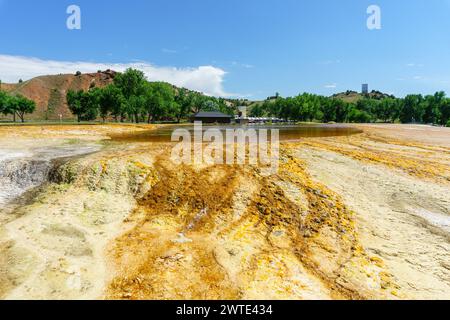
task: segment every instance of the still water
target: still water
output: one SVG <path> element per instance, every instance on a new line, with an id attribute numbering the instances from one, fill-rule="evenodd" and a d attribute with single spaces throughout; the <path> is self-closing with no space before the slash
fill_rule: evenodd
<path id="1" fill-rule="evenodd" d="M 306 138 L 321 137 L 349 136 L 352 135 L 362 133 L 362 130 L 361 130 L 344 125 L 327 125 L 321 124 L 319 125 L 250 125 L 246 126 L 236 125 L 229 125 L 203 126 L 203 131 L 205 131 L 212 128 L 221 130 L 224 134 L 227 129 L 237 130 L 235 129 L 256 129 L 254 130 L 264 129 L 271 130 L 278 129 L 281 142 L 282 141 L 295 141 Z M 180 128 L 190 131 L 192 136 L 194 132 L 194 125 L 175 125 L 173 126 L 166 126 L 158 129 L 141 132 L 117 135 L 112 135 L 111 137 L 113 141 L 144 142 L 171 142 L 171 138 L 173 131 Z"/>

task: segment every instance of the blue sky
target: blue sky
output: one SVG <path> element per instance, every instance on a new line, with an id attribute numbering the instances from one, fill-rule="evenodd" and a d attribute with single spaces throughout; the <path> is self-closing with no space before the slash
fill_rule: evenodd
<path id="1" fill-rule="evenodd" d="M 351 89 L 359 90 L 362 83 L 368 82 L 371 88 L 401 96 L 410 93 L 432 93 L 438 90 L 450 91 L 450 0 L 370 0 L 319 0 L 311 1 L 289 0 L 132 0 L 125 1 L 89 0 L 40 0 L 0 0 L 0 79 L 5 82 L 28 78 L 46 72 L 96 71 L 100 67 L 112 66 L 119 69 L 131 66 L 141 67 L 152 80 L 164 80 L 216 95 L 243 96 L 252 99 L 264 98 L 278 91 L 283 95 L 293 95 L 304 91 L 327 95 Z M 66 9 L 73 3 L 81 8 L 82 30 L 68 30 L 66 26 Z M 366 27 L 367 7 L 372 4 L 379 5 L 382 15 L 382 30 L 371 30 Z"/>

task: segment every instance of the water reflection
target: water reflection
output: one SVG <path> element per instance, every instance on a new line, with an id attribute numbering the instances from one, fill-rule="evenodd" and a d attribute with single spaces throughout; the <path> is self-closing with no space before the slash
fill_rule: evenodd
<path id="1" fill-rule="evenodd" d="M 248 126 L 232 125 L 203 126 L 203 131 L 205 131 L 212 128 L 221 130 L 224 134 L 226 129 L 230 129 L 234 130 L 239 129 L 256 129 L 254 130 L 264 129 L 271 130 L 278 129 L 280 134 L 280 141 L 295 141 L 304 138 L 326 137 L 347 136 L 362 133 L 362 130 L 344 125 L 322 125 L 249 125 Z M 182 128 L 191 132 L 191 136 L 193 136 L 194 129 L 194 125 L 176 125 L 172 126 L 167 126 L 154 130 L 150 130 L 142 132 L 113 135 L 111 137 L 113 141 L 138 142 L 171 142 L 171 137 L 174 130 Z"/>

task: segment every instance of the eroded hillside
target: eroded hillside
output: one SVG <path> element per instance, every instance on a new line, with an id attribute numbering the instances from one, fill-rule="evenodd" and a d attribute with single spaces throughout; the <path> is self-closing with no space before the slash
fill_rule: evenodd
<path id="1" fill-rule="evenodd" d="M 20 94 L 36 102 L 36 111 L 31 115 L 26 119 L 37 120 L 60 120 L 60 114 L 64 120 L 76 119 L 67 106 L 66 95 L 68 90 L 72 90 L 77 91 L 81 90 L 86 91 L 92 86 L 103 87 L 111 83 L 114 77 L 114 71 L 105 71 L 101 72 L 77 75 L 73 74 L 66 74 L 42 76 L 34 78 L 30 80 L 15 84 L 8 84 L 2 83 L 0 86 L 1 89 L 14 94 Z"/>

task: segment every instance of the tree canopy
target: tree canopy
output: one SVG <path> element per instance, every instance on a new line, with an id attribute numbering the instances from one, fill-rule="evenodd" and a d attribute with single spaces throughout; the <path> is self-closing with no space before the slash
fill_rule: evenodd
<path id="1" fill-rule="evenodd" d="M 81 121 L 89 121 L 101 118 L 105 121 L 112 119 L 116 121 L 150 122 L 171 121 L 179 122 L 200 111 L 218 111 L 231 115 L 235 114 L 237 106 L 248 106 L 249 115 L 255 117 L 274 117 L 294 121 L 352 123 L 386 122 L 418 123 L 450 125 L 450 100 L 443 91 L 431 95 L 412 94 L 400 99 L 386 95 L 367 95 L 352 103 L 333 97 L 326 97 L 305 92 L 293 97 L 283 97 L 278 94 L 264 101 L 255 103 L 245 99 L 227 99 L 212 97 L 183 88 L 177 88 L 165 82 L 149 82 L 142 71 L 129 69 L 122 73 L 116 74 L 112 83 L 101 89 L 93 85 L 86 91 L 68 91 L 66 96 L 69 109 Z M 19 95 L 12 95 L 0 90 L 0 113 L 17 117 L 24 121 L 25 115 L 34 112 L 36 107 L 34 102 Z"/>
<path id="2" fill-rule="evenodd" d="M 105 121 L 109 118 L 119 121 L 147 122 L 166 121 L 180 121 L 187 118 L 194 113 L 211 110 L 223 112 L 229 114 L 233 114 L 233 110 L 224 99 L 206 96 L 200 93 L 187 90 L 183 88 L 179 89 L 167 83 L 161 82 L 148 82 L 143 72 L 129 68 L 124 73 L 116 75 L 112 84 L 102 88 L 91 88 L 87 91 L 67 91 L 67 103 L 72 113 L 76 115 L 79 121 L 93 120 L 99 116 Z"/>
<path id="3" fill-rule="evenodd" d="M 21 95 L 11 95 L 5 92 L 0 91 L 0 113 L 7 115 L 12 115 L 15 121 L 17 115 L 20 118 L 21 122 L 25 122 L 25 115 L 30 114 L 34 112 L 36 108 L 36 103 L 32 100 L 28 99 Z"/>
<path id="4" fill-rule="evenodd" d="M 317 121 L 326 123 L 330 122 L 345 123 L 351 122 L 358 123 L 381 122 L 421 123 L 445 125 L 450 121 L 450 98 L 446 97 L 444 92 L 437 92 L 436 94 L 424 96 L 415 94 L 409 95 L 402 99 L 389 96 L 376 99 L 368 97 L 364 97 L 355 103 L 346 102 L 341 99 L 304 93 L 297 96 L 284 98 L 279 96 L 273 99 L 268 99 L 262 103 L 258 103 L 253 106 L 250 111 L 250 116 L 257 117 L 261 117 L 268 116 L 297 121 Z"/>

